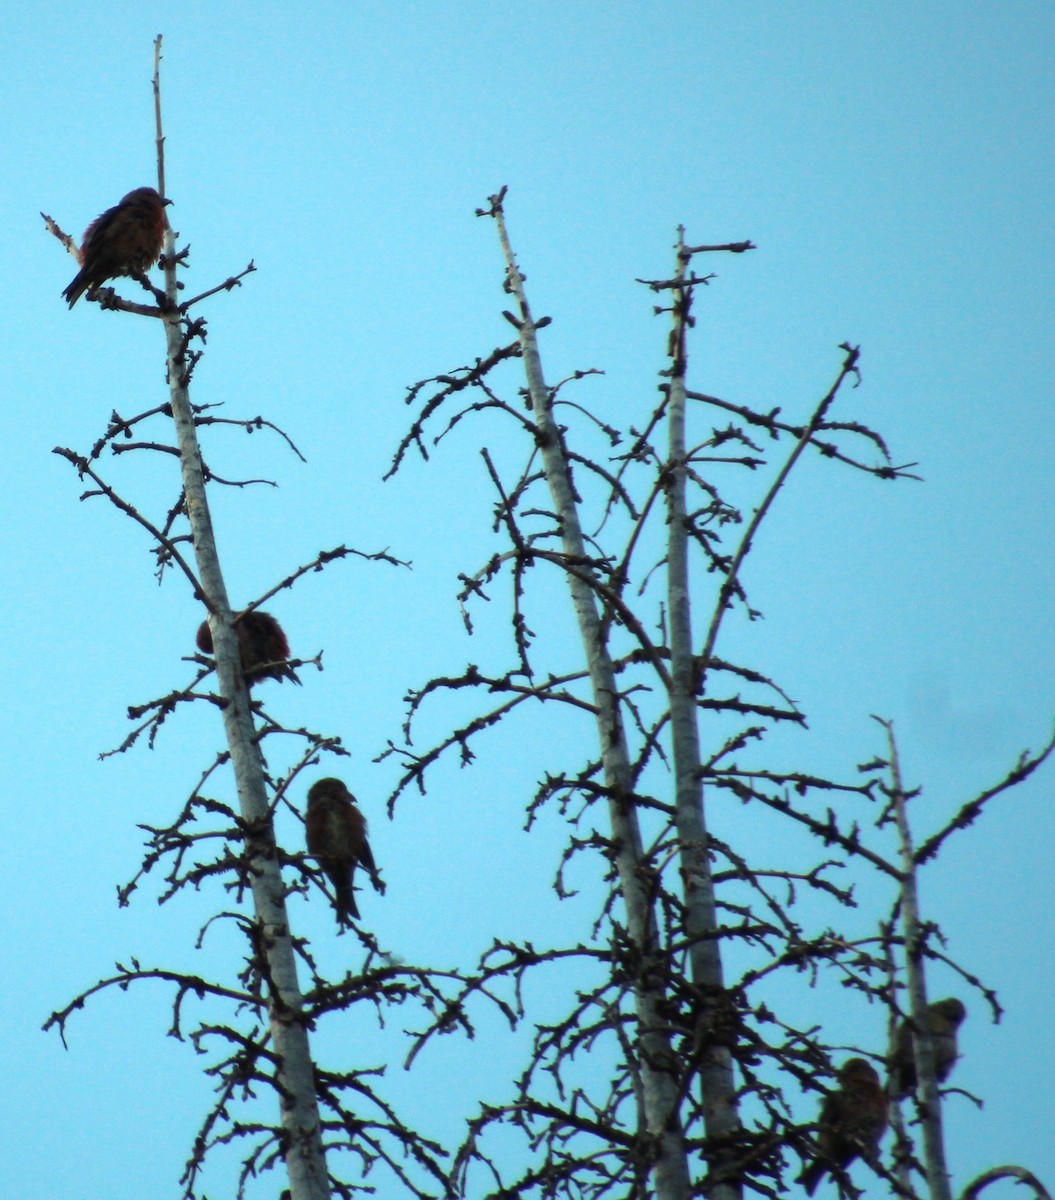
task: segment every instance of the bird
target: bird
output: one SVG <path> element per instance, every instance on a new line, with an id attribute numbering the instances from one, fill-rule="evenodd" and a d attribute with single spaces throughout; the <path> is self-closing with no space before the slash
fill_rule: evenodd
<path id="1" fill-rule="evenodd" d="M 167 221 L 165 207 L 172 203 L 150 187 L 140 187 L 126 194 L 118 204 L 102 213 L 89 225 L 84 234 L 80 253 L 81 269 L 62 294 L 71 309 L 85 291 L 96 288 L 108 279 L 142 273 L 154 265 L 161 253 Z"/>
<path id="2" fill-rule="evenodd" d="M 309 788 L 305 826 L 307 851 L 316 858 L 335 888 L 335 909 L 339 926 L 350 924 L 350 918 L 359 919 L 360 915 L 354 896 L 353 883 L 356 866 L 362 865 L 369 874 L 374 888 L 380 894 L 384 894 L 385 886 L 378 873 L 367 837 L 367 823 L 356 804 L 355 799 L 341 780 L 332 777 L 318 780 Z"/>
<path id="3" fill-rule="evenodd" d="M 966 1016 L 966 1008 L 958 998 L 950 997 L 932 1003 L 927 1006 L 925 1020 L 933 1041 L 936 1081 L 941 1084 L 948 1078 L 958 1057 L 957 1031 Z M 914 1049 L 913 1022 L 907 1018 L 898 1027 L 895 1033 L 889 1068 L 889 1090 L 894 1099 L 902 1099 L 915 1091 L 917 1086 L 917 1069 Z"/>
<path id="4" fill-rule="evenodd" d="M 821 1108 L 817 1141 L 819 1152 L 816 1158 L 805 1167 L 799 1178 L 808 1195 L 812 1195 L 823 1176 L 834 1168 L 846 1168 L 857 1156 L 874 1157 L 887 1126 L 888 1100 L 877 1073 L 868 1061 L 862 1058 L 850 1058 L 837 1072 L 838 1088 L 827 1095 Z"/>
<path id="5" fill-rule="evenodd" d="M 233 624 L 238 638 L 242 670 L 247 688 L 265 678 L 273 678 L 281 681 L 287 678 L 300 686 L 301 681 L 288 662 L 290 651 L 286 635 L 278 621 L 271 614 L 257 610 L 252 610 L 234 615 Z M 213 641 L 208 621 L 203 621 L 197 632 L 196 644 L 203 653 L 213 653 Z"/>

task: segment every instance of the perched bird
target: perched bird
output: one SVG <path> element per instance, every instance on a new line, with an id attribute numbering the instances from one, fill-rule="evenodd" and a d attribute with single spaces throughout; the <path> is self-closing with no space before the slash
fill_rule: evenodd
<path id="1" fill-rule="evenodd" d="M 828 1094 L 821 1107 L 818 1136 L 818 1157 L 804 1169 L 799 1178 L 808 1195 L 812 1195 L 822 1177 L 834 1167 L 845 1168 L 858 1156 L 873 1157 L 877 1153 L 880 1141 L 887 1125 L 888 1100 L 875 1069 L 864 1058 L 853 1058 L 846 1061 L 837 1073 L 839 1088 Z"/>
<path id="2" fill-rule="evenodd" d="M 335 888 L 335 907 L 339 924 L 343 925 L 360 916 L 354 897 L 353 884 L 355 868 L 361 864 L 368 872 L 375 890 L 383 895 L 385 888 L 379 876 L 367 838 L 367 823 L 344 783 L 336 778 L 323 778 L 309 788 L 306 821 L 306 840 L 308 852 L 316 858 Z"/>
<path id="3" fill-rule="evenodd" d="M 85 230 L 81 250 L 81 269 L 62 294 L 71 308 L 86 290 L 96 288 L 108 279 L 142 273 L 154 265 L 160 255 L 167 223 L 165 208 L 172 201 L 162 198 L 154 188 L 142 187 L 129 192 L 120 202 L 97 217 Z"/>
<path id="4" fill-rule="evenodd" d="M 939 1084 L 947 1079 L 958 1057 L 957 1032 L 966 1015 L 965 1005 L 958 999 L 951 996 L 928 1005 L 925 1019 L 933 1040 L 936 1075 Z M 889 1071 L 889 1092 L 897 1099 L 902 1099 L 915 1091 L 917 1086 L 917 1072 L 914 1048 L 912 1020 L 905 1020 L 897 1027 Z"/>
<path id="5" fill-rule="evenodd" d="M 287 662 L 290 652 L 286 635 L 276 619 L 265 611 L 253 610 L 234 616 L 234 628 L 238 638 L 242 669 L 247 688 L 264 678 L 289 679 L 300 686 L 301 682 L 292 667 Z M 203 621 L 198 630 L 195 644 L 205 653 L 213 653 L 213 643 L 208 621 Z"/>

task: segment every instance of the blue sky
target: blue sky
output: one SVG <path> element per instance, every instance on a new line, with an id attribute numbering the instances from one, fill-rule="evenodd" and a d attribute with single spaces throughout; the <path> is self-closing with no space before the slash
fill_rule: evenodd
<path id="1" fill-rule="evenodd" d="M 560 843 L 557 823 L 525 837 L 519 805 L 541 772 L 538 741 L 494 738 L 470 772 L 440 771 L 431 792 L 383 815 L 395 767 L 370 761 L 399 727 L 406 688 L 474 661 L 499 661 L 500 616 L 467 641 L 454 600 L 457 574 L 487 560 L 491 496 L 476 445 L 518 460 L 498 423 L 449 437 L 433 458 L 380 483 L 407 421 L 404 388 L 508 341 L 496 234 L 472 210 L 507 183 L 509 221 L 535 310 L 555 318 L 542 343 L 550 379 L 598 366 L 577 397 L 624 425 L 651 407 L 668 329 L 635 279 L 666 274 L 680 221 L 690 241 L 754 240 L 756 253 L 713 263 L 719 277 L 698 300 L 691 383 L 702 391 L 803 416 L 836 375 L 842 340 L 862 345 L 863 382 L 837 409 L 882 429 L 898 462 L 917 462 L 925 483 L 885 484 L 808 464 L 781 500 L 748 573 L 764 622 L 730 631 L 731 643 L 779 679 L 811 715 L 797 760 L 848 768 L 882 747 L 870 712 L 895 719 L 923 833 L 1046 739 L 1055 711 L 1051 471 L 1052 289 L 1052 9 L 1046 4 L 913 4 L 536 4 L 525 10 L 472 4 L 240 5 L 63 5 L 57 31 L 28 10 L 0 15 L 3 263 L 8 286 L 0 373 L 8 414 L 0 543 L 8 585 L 0 604 L 13 679 L 3 731 L 0 861 L 7 915 L 0 937 L 7 975 L 0 1011 L 11 1081 L 0 1101 L 8 1178 L 19 1195 L 171 1195 L 208 1088 L 193 1051 L 165 1038 L 170 1003 L 159 987 L 103 999 L 73 1022 L 70 1051 L 38 1030 L 48 1013 L 124 957 L 198 965 L 191 944 L 208 897 L 157 909 L 151 889 L 119 911 L 113 888 L 136 872 L 143 823 L 173 815 L 221 735 L 211 713 L 184 714 L 153 751 L 97 761 L 126 734 L 125 708 L 185 682 L 199 612 L 178 578 L 156 585 L 145 537 L 101 502 L 78 503 L 82 486 L 52 447 L 90 448 L 114 407 L 127 415 L 163 402 L 163 339 L 155 325 L 60 302 L 74 264 L 42 230 L 41 209 L 75 234 L 131 187 L 154 181 L 151 38 L 165 32 L 164 97 L 171 220 L 192 249 L 188 288 L 201 291 L 255 260 L 259 272 L 207 308 L 211 336 L 192 396 L 280 423 L 308 458 L 306 466 L 266 436 L 212 431 L 204 452 L 219 474 L 269 476 L 280 487 L 219 494 L 215 514 L 233 599 L 252 598 L 324 547 L 391 548 L 413 571 L 344 562 L 274 603 L 299 655 L 325 648 L 325 673 L 268 696 L 278 716 L 340 734 L 355 756 L 342 773 L 366 807 L 390 891 L 363 904 L 385 942 L 409 958 L 467 962 L 501 927 L 543 937 L 559 913 L 546 891 Z M 962 963 L 997 988 L 1008 1012 L 996 1028 L 973 1005 L 956 1082 L 985 1097 L 985 1110 L 954 1097 L 947 1117 L 955 1182 L 997 1162 L 1022 1162 L 1053 1184 L 1052 990 L 1052 771 L 999 801 L 924 878 L 924 899 Z M 173 499 L 171 462 L 141 455 L 104 463 L 116 483 L 156 513 Z M 331 965 L 354 953 L 318 900 L 298 912 Z M 481 1049 L 445 1047 L 468 1085 L 517 1053 L 499 1039 Z M 408 1081 L 395 1066 L 393 1088 L 426 1103 L 449 1069 L 436 1051 Z M 544 743 L 574 757 L 572 735 Z"/>

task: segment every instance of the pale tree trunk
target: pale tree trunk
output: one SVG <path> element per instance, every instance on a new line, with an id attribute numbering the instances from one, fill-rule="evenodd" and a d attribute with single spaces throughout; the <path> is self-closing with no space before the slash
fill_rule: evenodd
<path id="1" fill-rule="evenodd" d="M 271 1047 L 278 1061 L 276 1079 L 291 1200 L 329 1200 L 330 1191 L 314 1084 L 314 1068 L 302 1015 L 302 1002 L 260 752 L 241 668 L 239 647 L 213 532 L 194 421 L 185 380 L 184 342 L 177 302 L 174 236 L 170 228 L 165 238 L 165 280 L 168 310 L 164 315 L 170 400 L 178 442 L 185 502 L 199 576 L 207 605 L 220 692 L 224 700 L 223 716 L 242 818 L 246 824 L 245 854 L 255 913 L 254 950 L 261 961 L 262 988 L 267 992 Z M 159 89 L 160 37 L 156 43 L 154 84 L 159 146 L 159 190 L 165 195 Z"/>
<path id="2" fill-rule="evenodd" d="M 697 1048 L 705 1130 L 712 1147 L 711 1159 L 720 1181 L 708 1193 L 712 1200 L 733 1200 L 742 1193 L 736 1180 L 720 1180 L 723 1142 L 728 1146 L 740 1128 L 731 1055 L 728 1045 L 722 1044 L 720 1031 L 728 1022 L 720 943 L 715 934 L 718 922 L 705 815 L 700 763 L 697 693 L 700 678 L 693 652 L 686 489 L 686 364 L 685 337 L 692 291 L 685 281 L 691 254 L 685 247 L 683 230 L 679 228 L 674 282 L 670 380 L 668 403 L 668 533 L 667 570 L 671 665 L 669 697 L 673 759 L 676 785 L 675 821 L 685 905 L 685 925 L 692 981 L 698 991 Z"/>
<path id="3" fill-rule="evenodd" d="M 918 876 L 912 835 L 909 825 L 897 747 L 892 724 L 884 721 L 888 737 L 892 807 L 899 835 L 902 874 L 901 899 L 909 1011 L 915 1026 L 913 1041 L 920 1101 L 924 1163 L 931 1200 L 951 1200 L 950 1176 L 946 1162 L 940 1097 L 936 1075 L 934 1045 L 927 1014 L 926 976 L 923 963 L 925 932 L 921 923 L 918 889 Z"/>
<path id="4" fill-rule="evenodd" d="M 563 552 L 574 566 L 566 572 L 590 676 L 606 787 L 609 791 L 609 816 L 621 891 L 625 901 L 629 933 L 646 965 L 657 952 L 656 928 L 643 866 L 641 833 L 631 795 L 633 788 L 630 758 L 619 711 L 618 684 L 607 647 L 595 591 L 583 575 L 593 571 L 587 564 L 590 557 L 582 532 L 561 435 L 551 411 L 551 395 L 545 381 L 534 323 L 505 225 L 500 197 L 493 197 L 492 208 L 506 262 L 508 286 L 518 305 L 517 324 L 528 386 L 545 474 L 561 528 Z M 641 1033 L 639 1066 L 647 1131 L 656 1142 L 652 1179 L 658 1200 L 688 1200 L 692 1192 L 685 1142 L 679 1118 L 678 1066 L 659 1006 L 663 997 L 662 984 L 650 982 L 645 972 L 634 985 L 636 1011 Z"/>

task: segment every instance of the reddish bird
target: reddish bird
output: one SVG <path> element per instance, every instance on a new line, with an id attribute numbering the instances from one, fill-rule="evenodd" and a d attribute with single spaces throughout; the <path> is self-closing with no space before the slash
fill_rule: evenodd
<path id="1" fill-rule="evenodd" d="M 71 308 L 86 290 L 96 288 L 110 278 L 141 274 L 154 265 L 161 253 L 167 221 L 164 207 L 172 201 L 162 198 L 154 188 L 142 187 L 129 192 L 120 202 L 97 217 L 85 230 L 81 250 L 81 269 L 62 294 Z"/>
<path id="2" fill-rule="evenodd" d="M 799 1178 L 808 1195 L 812 1195 L 822 1177 L 834 1167 L 845 1168 L 858 1156 L 872 1158 L 877 1154 L 880 1141 L 887 1125 L 888 1100 L 875 1069 L 864 1058 L 851 1058 L 837 1072 L 839 1087 L 827 1095 L 821 1108 L 817 1141 L 819 1152 L 815 1160 L 804 1169 Z"/>
<path id="3" fill-rule="evenodd" d="M 930 1004 L 926 1011 L 926 1022 L 932 1036 L 937 1082 L 942 1083 L 947 1079 L 958 1057 L 957 1032 L 966 1015 L 966 1008 L 958 998 L 950 997 Z M 889 1081 L 890 1092 L 897 1099 L 902 1099 L 916 1090 L 917 1078 L 912 1021 L 904 1020 L 895 1033 L 894 1047 L 890 1062 Z"/>
<path id="4" fill-rule="evenodd" d="M 353 881 L 356 867 L 361 864 L 369 873 L 374 889 L 382 895 L 385 887 L 379 876 L 367 838 L 367 823 L 344 783 L 336 778 L 324 778 L 313 784 L 309 791 L 306 819 L 306 841 L 308 850 L 319 862 L 335 889 L 335 907 L 339 925 L 350 924 L 350 918 L 360 919 L 354 896 Z"/>
<path id="5" fill-rule="evenodd" d="M 247 688 L 264 678 L 289 679 L 300 686 L 301 682 L 288 662 L 290 651 L 286 635 L 276 619 L 268 613 L 254 610 L 234 616 L 234 628 L 238 638 L 242 669 Z M 208 620 L 200 624 L 195 643 L 205 653 L 213 654 L 213 642 Z"/>

